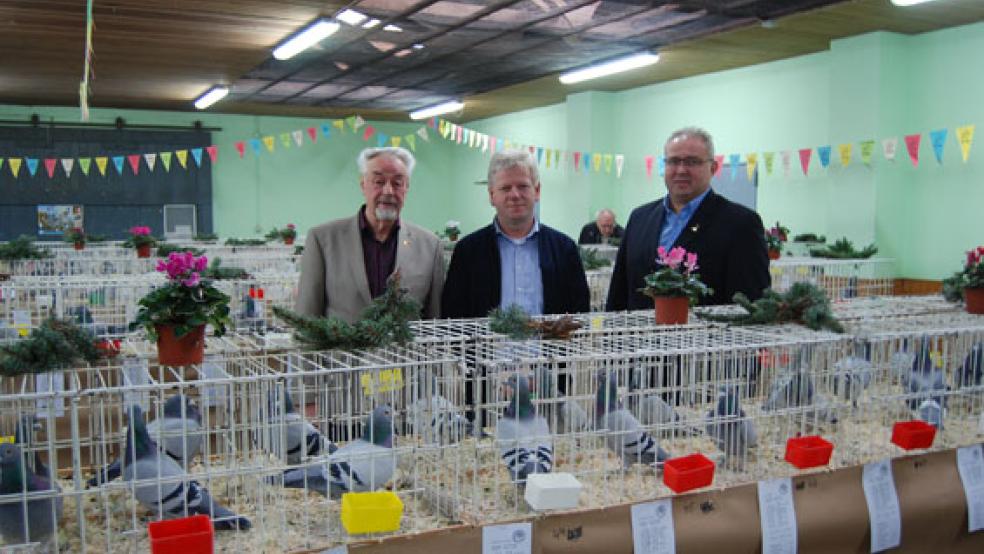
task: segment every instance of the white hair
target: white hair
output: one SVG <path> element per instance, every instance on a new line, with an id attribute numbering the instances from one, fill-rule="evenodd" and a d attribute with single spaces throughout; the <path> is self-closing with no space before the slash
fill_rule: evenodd
<path id="1" fill-rule="evenodd" d="M 408 176 L 411 175 L 415 165 L 415 159 L 411 153 L 406 149 L 401 147 L 376 147 L 363 149 L 359 154 L 357 158 L 357 164 L 361 176 L 366 174 L 368 161 L 380 156 L 391 156 L 401 161 L 406 167 Z"/>
<path id="2" fill-rule="evenodd" d="M 603 214 L 608 214 L 612 216 L 613 220 L 616 218 L 616 215 L 611 209 L 607 208 L 603 208 L 597 211 L 595 218 L 597 219 L 600 218 Z"/>
<path id="3" fill-rule="evenodd" d="M 679 138 L 688 137 L 694 137 L 700 139 L 705 145 L 708 152 L 708 157 L 713 160 L 714 158 L 714 146 L 712 137 L 707 131 L 699 127 L 691 126 L 674 131 L 667 140 L 666 145 Z"/>
<path id="4" fill-rule="evenodd" d="M 492 188 L 494 175 L 500 171 L 514 167 L 521 167 L 526 168 L 534 184 L 539 182 L 538 168 L 536 163 L 531 154 L 526 150 L 502 150 L 495 153 L 490 160 L 487 177 L 488 181 L 488 187 Z"/>

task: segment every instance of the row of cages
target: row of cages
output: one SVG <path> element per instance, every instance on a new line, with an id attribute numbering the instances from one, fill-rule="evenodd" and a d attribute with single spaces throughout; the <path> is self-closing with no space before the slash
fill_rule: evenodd
<path id="1" fill-rule="evenodd" d="M 339 523 L 341 493 L 386 488 L 399 495 L 405 507 L 398 535 L 462 524 L 486 524 L 536 516 L 522 494 L 528 474 L 568 472 L 582 484 L 577 508 L 596 508 L 672 495 L 661 478 L 665 460 L 699 452 L 716 463 L 713 487 L 724 487 L 798 473 L 783 458 L 789 438 L 818 434 L 835 445 L 828 468 L 847 467 L 906 453 L 890 441 L 894 423 L 922 418 L 937 428 L 933 450 L 980 443 L 984 414 L 983 318 L 955 312 L 929 313 L 914 306 L 909 315 L 847 319 L 848 334 L 817 332 L 795 326 L 646 326 L 645 314 L 589 314 L 593 325 L 569 340 L 511 340 L 484 332 L 486 321 L 422 321 L 416 344 L 369 351 L 262 352 L 246 345 L 210 355 L 202 365 L 161 367 L 150 357 L 126 356 L 116 363 L 40 375 L 0 377 L 0 452 L 16 443 L 25 461 L 17 470 L 5 461 L 1 471 L 31 472 L 49 487 L 1 490 L 0 509 L 12 524 L 0 524 L 6 547 L 40 543 L 53 551 L 146 550 L 148 521 L 210 511 L 217 528 L 240 530 L 216 535 L 217 550 L 290 551 L 326 548 L 353 540 Z M 153 445 L 137 440 L 144 426 Z"/>
<path id="2" fill-rule="evenodd" d="M 293 251 L 293 245 L 303 245 L 303 242 L 299 236 L 297 241 L 292 245 L 287 245 L 279 241 L 269 241 L 264 244 L 242 245 L 229 245 L 220 240 L 204 241 L 159 239 L 158 244 L 166 244 L 203 252 L 210 257 L 245 253 L 281 255 L 286 251 Z M 115 258 L 133 255 L 133 248 L 126 246 L 123 241 L 113 241 L 87 242 L 82 250 L 75 248 L 74 244 L 62 241 L 35 241 L 34 246 L 39 249 L 45 249 L 55 257 L 74 258 L 97 257 Z"/>

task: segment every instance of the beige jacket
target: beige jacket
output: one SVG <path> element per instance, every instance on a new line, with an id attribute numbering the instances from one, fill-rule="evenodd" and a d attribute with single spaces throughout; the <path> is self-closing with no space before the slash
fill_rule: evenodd
<path id="1" fill-rule="evenodd" d="M 335 220 L 310 229 L 307 235 L 303 253 L 296 311 L 309 316 L 335 316 L 349 322 L 355 322 L 361 313 L 372 301 L 366 273 L 357 216 Z M 396 266 L 401 272 L 401 287 L 409 290 L 409 295 L 421 304 L 423 317 L 434 318 L 439 316 L 444 277 L 443 255 L 441 243 L 434 233 L 401 219 L 397 245 Z"/>

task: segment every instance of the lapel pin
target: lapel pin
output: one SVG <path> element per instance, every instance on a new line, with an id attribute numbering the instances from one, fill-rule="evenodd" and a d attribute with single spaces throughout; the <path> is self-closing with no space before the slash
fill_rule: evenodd
<path id="1" fill-rule="evenodd" d="M 697 232 L 699 228 L 699 224 L 695 224 L 695 225 L 691 227 L 691 231 L 695 233 Z"/>

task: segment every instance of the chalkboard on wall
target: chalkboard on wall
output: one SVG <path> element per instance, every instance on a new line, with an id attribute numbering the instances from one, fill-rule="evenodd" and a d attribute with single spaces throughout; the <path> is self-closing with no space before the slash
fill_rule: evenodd
<path id="1" fill-rule="evenodd" d="M 212 232 L 212 166 L 206 153 L 199 168 L 189 152 L 186 168 L 173 155 L 169 172 L 158 158 L 152 172 L 143 154 L 189 150 L 211 145 L 211 132 L 178 129 L 174 131 L 42 127 L 0 127 L 0 158 L 20 157 L 39 159 L 37 172 L 32 176 L 24 163 L 15 179 L 6 161 L 0 171 L 0 240 L 9 240 L 23 234 L 45 240 L 38 234 L 37 205 L 83 205 L 86 232 L 114 239 L 126 238 L 126 229 L 137 224 L 149 226 L 155 236 L 163 236 L 163 208 L 165 204 L 192 204 L 196 206 L 198 232 Z M 139 173 L 135 174 L 127 162 L 121 174 L 113 165 L 112 156 L 140 155 Z M 100 174 L 95 162 L 97 156 L 109 157 L 105 175 Z M 45 158 L 58 160 L 53 177 L 49 177 L 43 162 Z M 93 158 L 88 175 L 82 174 L 78 158 Z M 64 157 L 75 160 L 71 173 L 67 177 L 61 161 Z"/>

